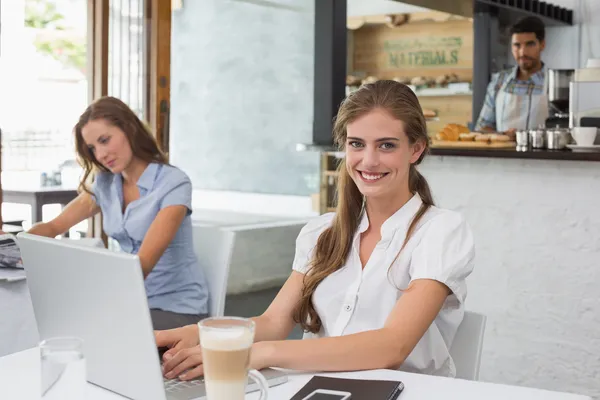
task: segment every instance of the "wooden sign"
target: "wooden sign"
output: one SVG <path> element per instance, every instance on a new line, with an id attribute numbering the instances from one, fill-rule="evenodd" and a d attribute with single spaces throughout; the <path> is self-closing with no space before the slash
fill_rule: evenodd
<path id="1" fill-rule="evenodd" d="M 457 74 L 462 81 L 472 81 L 473 51 L 473 27 L 471 19 L 440 21 L 415 22 L 392 28 L 385 25 L 366 25 L 354 31 L 352 40 L 353 46 L 351 65 L 353 71 L 382 78 L 407 77 L 411 78 L 420 76 L 431 77 L 453 73 Z"/>

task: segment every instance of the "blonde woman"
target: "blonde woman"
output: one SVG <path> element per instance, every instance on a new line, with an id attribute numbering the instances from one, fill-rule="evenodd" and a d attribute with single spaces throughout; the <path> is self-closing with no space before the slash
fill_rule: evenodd
<path id="1" fill-rule="evenodd" d="M 348 96 L 341 106 L 334 127 L 335 140 L 347 155 L 339 167 L 338 202 L 336 212 L 317 217 L 306 225 L 298 235 L 292 273 L 268 309 L 254 320 L 256 324 L 256 337 L 252 352 L 251 366 L 258 369 L 270 366 L 311 371 L 344 371 L 389 368 L 447 376 L 455 376 L 455 368 L 449 350 L 464 313 L 464 303 L 467 291 L 465 280 L 473 269 L 474 245 L 471 230 L 459 214 L 435 207 L 428 184 L 417 168 L 429 148 L 425 121 L 418 99 L 408 86 L 392 81 L 380 81 L 363 86 Z M 193 379 L 203 373 L 198 331 L 195 324 L 178 329 L 156 332 L 157 346 L 171 348 L 164 355 L 164 373 L 167 378 Z M 311 340 L 285 340 L 296 324 L 300 324 Z"/>

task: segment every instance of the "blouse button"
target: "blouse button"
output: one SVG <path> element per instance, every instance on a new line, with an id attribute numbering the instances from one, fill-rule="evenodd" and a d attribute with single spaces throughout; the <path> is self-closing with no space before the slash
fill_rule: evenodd
<path id="1" fill-rule="evenodd" d="M 349 311 L 347 312 L 351 311 L 352 307 L 349 305 L 347 305 L 344 307 L 345 311 Z"/>

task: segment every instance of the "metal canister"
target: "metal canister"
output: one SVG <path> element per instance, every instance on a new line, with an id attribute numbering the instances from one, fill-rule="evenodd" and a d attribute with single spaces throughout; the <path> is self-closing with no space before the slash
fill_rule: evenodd
<path id="1" fill-rule="evenodd" d="M 516 141 L 518 146 L 522 146 L 525 147 L 529 145 L 529 132 L 526 130 L 519 130 L 517 131 L 516 132 Z"/>
<path id="2" fill-rule="evenodd" d="M 535 129 L 533 129 L 529 131 L 529 138 L 532 148 L 537 149 L 543 149 L 545 148 L 546 140 L 546 133 L 545 129 L 539 128 Z"/>
<path id="3" fill-rule="evenodd" d="M 530 144 L 529 135 L 529 131 L 525 130 L 517 130 L 515 136 L 517 144 L 516 146 L 516 150 L 519 151 L 527 151 L 529 148 L 529 142 Z"/>
<path id="4" fill-rule="evenodd" d="M 559 150 L 563 149 L 570 143 L 572 139 L 570 129 L 566 128 L 554 128 L 552 129 L 548 129 L 546 133 L 547 145 L 547 149 Z"/>

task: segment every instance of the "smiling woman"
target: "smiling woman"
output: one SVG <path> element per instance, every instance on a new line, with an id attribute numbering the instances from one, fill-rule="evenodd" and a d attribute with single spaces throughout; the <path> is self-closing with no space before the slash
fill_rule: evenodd
<path id="1" fill-rule="evenodd" d="M 29 232 L 53 238 L 81 221 L 102 211 L 105 233 L 117 241 L 122 250 L 139 256 L 153 322 L 155 329 L 168 329 L 196 322 L 206 316 L 208 296 L 207 283 L 192 247 L 191 204 L 192 185 L 187 175 L 176 167 L 169 165 L 151 133 L 133 111 L 122 101 L 113 97 L 103 97 L 91 104 L 80 117 L 74 129 L 77 154 L 84 171 L 80 186 L 80 195 L 64 209 L 62 213 L 52 221 L 35 225 Z M 88 181 L 89 176 L 94 178 L 91 187 Z"/>
<path id="2" fill-rule="evenodd" d="M 253 319 L 256 325 L 255 343 L 252 348 L 251 367 L 258 369 L 269 366 L 312 371 L 340 371 L 390 368 L 455 377 L 456 369 L 449 351 L 463 317 L 467 278 L 473 269 L 474 245 L 470 228 L 460 215 L 434 206 L 428 184 L 416 167 L 425 156 L 428 145 L 424 117 L 416 96 L 408 86 L 394 81 L 380 81 L 363 86 L 349 95 L 340 106 L 334 127 L 334 137 L 347 154 L 339 172 L 337 212 L 322 215 L 308 222 L 298 235 L 291 275 L 265 313 Z M 202 373 L 202 350 L 197 346 L 199 334 L 195 324 L 183 328 L 156 333 L 157 345 L 172 347 L 165 354 L 164 370 L 167 378 L 190 379 Z M 309 340 L 293 341 L 285 340 L 296 324 L 300 324 Z"/>

